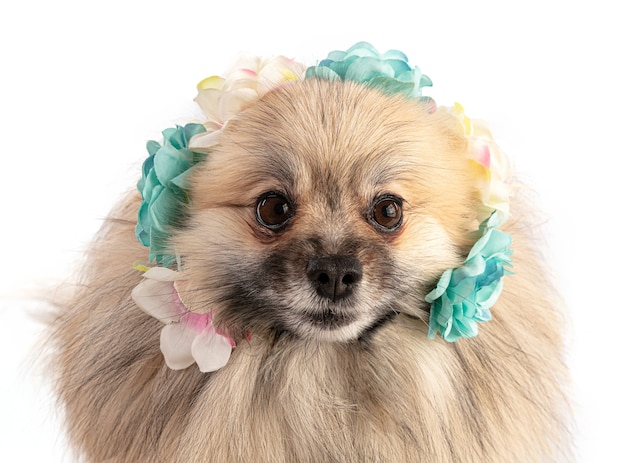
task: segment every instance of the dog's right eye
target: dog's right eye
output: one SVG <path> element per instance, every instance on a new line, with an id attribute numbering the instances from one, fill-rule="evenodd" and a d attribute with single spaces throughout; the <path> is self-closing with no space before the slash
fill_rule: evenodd
<path id="1" fill-rule="evenodd" d="M 294 215 L 294 208 L 292 204 L 286 197 L 279 193 L 273 192 L 264 193 L 257 201 L 256 212 L 256 217 L 258 222 L 265 227 L 273 231 L 278 231 L 283 228 Z"/>
<path id="2" fill-rule="evenodd" d="M 388 232 L 397 230 L 400 226 L 402 222 L 402 201 L 401 199 L 391 195 L 386 195 L 377 199 L 374 203 L 369 215 L 369 219 L 376 227 L 382 231 Z"/>

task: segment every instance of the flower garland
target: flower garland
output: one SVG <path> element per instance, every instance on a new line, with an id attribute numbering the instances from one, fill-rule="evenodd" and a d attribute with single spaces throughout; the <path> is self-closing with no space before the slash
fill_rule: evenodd
<path id="1" fill-rule="evenodd" d="M 199 82 L 196 100 L 205 117 L 203 124 L 190 124 L 163 130 L 163 144 L 151 140 L 147 145 L 149 156 L 143 164 L 142 176 L 137 186 L 142 196 L 136 233 L 139 242 L 150 249 L 149 259 L 162 267 L 145 268 L 144 280 L 133 290 L 133 297 L 140 308 L 166 324 L 161 333 L 161 347 L 168 365 L 173 369 L 184 368 L 196 362 L 202 371 L 214 371 L 225 365 L 235 342 L 224 334 L 216 331 L 211 322 L 213 312 L 196 313 L 184 306 L 177 288 L 184 280 L 182 274 L 168 268 L 178 261 L 174 251 L 168 247 L 173 229 L 182 225 L 186 205 L 189 200 L 187 179 L 196 164 L 204 159 L 219 142 L 220 133 L 230 120 L 247 107 L 254 104 L 266 93 L 294 81 L 314 78 L 326 80 L 352 81 L 375 88 L 387 94 L 399 94 L 411 99 L 433 101 L 421 94 L 422 88 L 433 85 L 431 81 L 417 66 L 411 66 L 405 54 L 397 50 L 391 50 L 381 55 L 370 43 L 360 42 L 345 51 L 334 51 L 316 65 L 309 67 L 283 56 L 266 59 L 243 54 L 224 77 L 212 76 Z M 509 213 L 508 162 L 498 148 L 485 123 L 467 118 L 461 105 L 445 108 L 459 120 L 459 131 L 468 139 L 468 153 L 479 194 L 476 212 L 480 226 L 476 234 L 477 240 L 461 267 L 446 270 L 425 300 L 432 305 L 428 327 L 428 337 L 433 339 L 438 331 L 444 340 L 452 342 L 460 338 L 477 336 L 477 323 L 491 320 L 490 310 L 502 290 L 502 277 L 510 272 L 511 263 L 510 236 L 497 228 L 507 220 Z"/>

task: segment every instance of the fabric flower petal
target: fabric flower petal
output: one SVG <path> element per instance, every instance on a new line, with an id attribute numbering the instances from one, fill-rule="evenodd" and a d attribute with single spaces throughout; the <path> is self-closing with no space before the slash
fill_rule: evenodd
<path id="1" fill-rule="evenodd" d="M 248 89 L 256 91 L 258 84 L 258 74 L 256 70 L 244 68 L 236 70 L 229 74 L 224 83 L 223 94 L 242 89 Z"/>
<path id="2" fill-rule="evenodd" d="M 403 62 L 408 63 L 408 59 L 407 55 L 402 52 L 398 50 L 388 50 L 388 51 L 384 53 L 383 58 L 387 60 L 394 60 Z"/>
<path id="3" fill-rule="evenodd" d="M 194 150 L 198 152 L 207 153 L 214 147 L 219 143 L 219 139 L 221 135 L 221 131 L 207 132 L 209 131 L 202 133 L 195 136 L 190 140 L 190 147 Z"/>
<path id="4" fill-rule="evenodd" d="M 220 121 L 222 124 L 231 119 L 242 111 L 247 106 L 258 98 L 258 94 L 255 89 L 247 88 L 241 88 L 230 92 L 222 94 L 219 101 L 218 106 L 220 117 Z"/>
<path id="5" fill-rule="evenodd" d="M 229 359 L 232 351 L 232 346 L 227 338 L 217 333 L 212 326 L 197 335 L 192 344 L 191 349 L 192 355 L 198 365 L 201 372 L 210 372 L 215 371 L 225 366 Z"/>
<path id="6" fill-rule="evenodd" d="M 259 97 L 272 90 L 283 85 L 284 83 L 296 80 L 300 80 L 304 74 L 305 69 L 304 65 L 291 59 L 281 56 L 269 59 L 265 62 L 258 75 L 258 85 L 257 89 Z"/>
<path id="7" fill-rule="evenodd" d="M 442 275 L 439 279 L 436 288 L 432 290 L 429 294 L 426 295 L 425 300 L 430 303 L 434 302 L 437 299 L 443 295 L 446 291 L 450 282 L 452 274 L 452 269 L 447 269 Z"/>
<path id="8" fill-rule="evenodd" d="M 260 67 L 262 63 L 262 58 L 250 53 L 240 53 L 234 62 L 226 72 L 225 75 L 229 76 L 233 74 L 242 69 L 247 69 L 257 71 Z"/>
<path id="9" fill-rule="evenodd" d="M 362 41 L 355 44 L 348 49 L 345 53 L 346 56 L 371 57 L 379 57 L 379 53 L 373 45 L 364 41 Z"/>
<path id="10" fill-rule="evenodd" d="M 152 267 L 144 273 L 144 278 L 155 280 L 163 282 L 171 282 L 183 279 L 183 277 L 181 273 L 168 268 L 160 267 Z"/>
<path id="11" fill-rule="evenodd" d="M 221 90 L 224 84 L 224 79 L 219 76 L 210 76 L 200 81 L 197 85 L 198 90 L 214 89 Z"/>
<path id="12" fill-rule="evenodd" d="M 154 156 L 149 157 L 146 161 L 147 164 L 149 160 L 150 167 L 146 175 L 139 181 L 137 187 L 141 194 L 143 199 L 143 203 L 147 203 L 149 204 L 156 195 L 155 190 L 159 190 L 162 186 L 154 170 Z"/>
<path id="13" fill-rule="evenodd" d="M 198 93 L 194 100 L 199 106 L 209 122 L 219 123 L 217 124 L 221 126 L 222 122 L 222 117 L 219 111 L 219 101 L 223 91 L 213 88 L 201 88 L 199 83 Z"/>
<path id="14" fill-rule="evenodd" d="M 154 156 L 154 170 L 159 181 L 162 185 L 166 185 L 172 179 L 189 168 L 192 162 L 193 158 L 191 151 L 183 149 L 176 149 L 172 147 L 164 147 Z"/>
<path id="15" fill-rule="evenodd" d="M 156 279 L 146 278 L 131 291 L 131 296 L 137 305 L 145 312 L 164 323 L 167 324 L 178 322 L 181 316 L 185 311 L 181 309 L 178 296 L 171 282 L 154 280 Z"/>
<path id="16" fill-rule="evenodd" d="M 184 369 L 195 363 L 191 348 L 194 341 L 197 336 L 197 333 L 189 329 L 182 323 L 172 323 L 164 327 L 161 332 L 160 341 L 160 346 L 165 360 L 168 367 L 174 370 Z"/>
<path id="17" fill-rule="evenodd" d="M 307 69 L 305 76 L 306 79 L 316 78 L 324 80 L 332 81 L 337 80 L 341 80 L 341 76 L 336 72 L 329 66 L 319 66 L 317 67 L 311 67 Z"/>
<path id="18" fill-rule="evenodd" d="M 139 242 L 144 246 L 150 246 L 150 231 L 151 225 L 149 215 L 149 207 L 148 203 L 142 203 L 139 209 L 138 214 L 138 221 L 136 229 L 136 236 Z"/>

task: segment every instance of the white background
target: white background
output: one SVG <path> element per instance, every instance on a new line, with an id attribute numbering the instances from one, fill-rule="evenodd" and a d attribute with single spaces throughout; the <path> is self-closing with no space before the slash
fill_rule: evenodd
<path id="1" fill-rule="evenodd" d="M 623 461 L 625 398 L 623 330 L 626 326 L 623 277 L 624 242 L 620 229 L 624 213 L 625 53 L 626 37 L 619 2 L 600 1 L 396 1 L 376 2 L 332 1 L 291 2 L 145 1 L 39 1 L 5 2 L 0 10 L 0 250 L 0 352 L 3 368 L 0 389 L 0 461 L 57 462 L 67 459 L 50 398 L 42 387 L 32 348 L 40 328 L 27 314 L 42 307 L 28 297 L 66 277 L 115 199 L 137 180 L 146 140 L 158 138 L 160 130 L 192 113 L 196 82 L 207 76 L 222 73 L 240 50 L 266 56 L 282 54 L 312 65 L 333 49 L 345 49 L 360 39 L 370 41 L 380 50 L 399 48 L 433 80 L 435 86 L 426 92 L 443 105 L 461 102 L 470 116 L 489 120 L 503 149 L 513 157 L 519 170 L 537 192 L 547 217 L 544 228 L 551 246 L 546 258 L 555 270 L 572 319 L 568 357 L 573 377 L 573 403 L 578 416 L 577 444 L 580 462 Z"/>

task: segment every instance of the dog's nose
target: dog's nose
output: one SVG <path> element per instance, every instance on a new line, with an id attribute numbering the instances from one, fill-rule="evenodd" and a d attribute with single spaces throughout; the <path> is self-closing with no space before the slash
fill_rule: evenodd
<path id="1" fill-rule="evenodd" d="M 309 278 L 315 287 L 319 295 L 330 299 L 334 301 L 346 297 L 351 294 L 354 288 L 362 278 L 362 267 L 360 261 L 354 257 L 337 255 L 323 257 L 314 257 L 309 260 L 306 271 Z"/>

